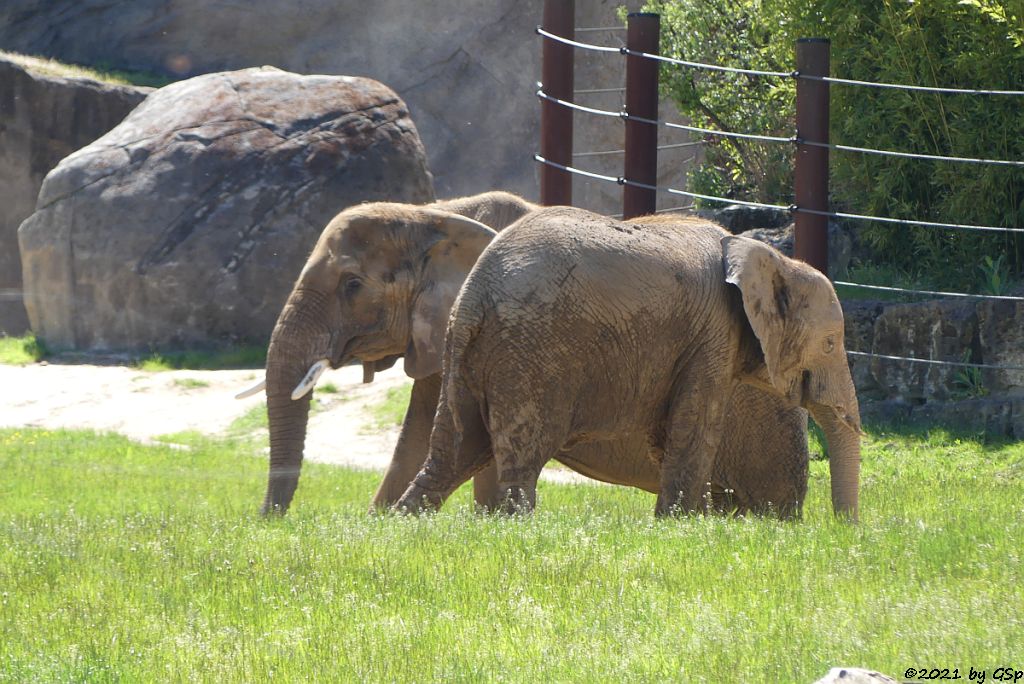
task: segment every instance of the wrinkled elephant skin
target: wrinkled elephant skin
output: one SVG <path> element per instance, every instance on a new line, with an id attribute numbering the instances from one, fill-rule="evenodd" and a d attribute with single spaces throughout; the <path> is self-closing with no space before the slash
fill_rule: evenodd
<path id="1" fill-rule="evenodd" d="M 773 417 L 804 406 L 822 427 L 829 442 L 833 505 L 836 514 L 855 519 L 858 513 L 859 411 L 843 344 L 843 315 L 833 287 L 821 273 L 754 240 L 733 236 L 705 221 L 650 217 L 626 224 L 576 209 L 558 207 L 532 213 L 499 235 L 482 255 L 456 299 L 448 334 L 444 375 L 427 461 L 395 507 L 412 512 L 439 506 L 456 487 L 494 458 L 503 507 L 511 512 L 532 509 L 537 478 L 545 462 L 561 451 L 586 444 L 646 444 L 658 466 L 657 514 L 707 510 L 721 446 L 735 436 L 733 399 L 753 396 L 734 389 L 743 382 L 767 395 L 761 425 L 748 425 L 747 446 L 774 432 Z"/>

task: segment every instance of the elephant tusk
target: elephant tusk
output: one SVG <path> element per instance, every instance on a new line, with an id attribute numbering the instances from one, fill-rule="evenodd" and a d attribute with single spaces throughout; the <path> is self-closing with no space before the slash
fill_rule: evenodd
<path id="1" fill-rule="evenodd" d="M 312 365 L 298 385 L 293 391 L 291 397 L 294 401 L 300 399 L 310 392 L 323 372 L 327 370 L 330 366 L 328 359 L 321 359 Z"/>
<path id="2" fill-rule="evenodd" d="M 243 399 L 253 395 L 265 389 L 266 387 L 266 380 L 264 379 L 254 385 L 242 391 L 235 395 L 235 399 Z"/>

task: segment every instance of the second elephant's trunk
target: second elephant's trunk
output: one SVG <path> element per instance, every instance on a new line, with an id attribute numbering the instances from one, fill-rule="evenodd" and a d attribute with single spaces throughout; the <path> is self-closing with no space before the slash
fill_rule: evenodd
<path id="1" fill-rule="evenodd" d="M 276 394 L 272 395 L 268 393 L 267 406 L 270 431 L 270 459 L 268 484 L 261 512 L 265 514 L 274 512 L 283 513 L 289 507 L 298 483 L 303 458 L 303 454 L 311 397 L 308 395 L 298 400 L 292 400 L 289 394 Z"/>
<path id="2" fill-rule="evenodd" d="M 292 399 L 292 394 L 313 363 L 330 355 L 330 333 L 323 314 L 325 297 L 319 293 L 306 290 L 295 290 L 289 299 L 273 331 L 267 357 L 266 378 L 268 425 L 270 440 L 270 455 L 268 483 L 262 509 L 263 513 L 284 513 L 289 506 L 297 487 L 301 468 L 312 392 L 298 399 Z"/>

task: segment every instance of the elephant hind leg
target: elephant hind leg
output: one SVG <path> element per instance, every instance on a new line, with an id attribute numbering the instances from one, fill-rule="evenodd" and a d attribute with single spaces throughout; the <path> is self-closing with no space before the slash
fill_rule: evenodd
<path id="1" fill-rule="evenodd" d="M 545 463 L 557 454 L 566 442 L 569 430 L 569 417 L 565 406 L 545 406 L 544 412 L 534 411 L 535 406 L 530 404 L 520 404 L 513 406 L 491 406 L 489 414 L 495 461 L 497 465 L 498 487 L 502 500 L 499 510 L 509 513 L 528 513 L 536 506 L 536 487 L 538 478 Z"/>
<path id="2" fill-rule="evenodd" d="M 426 508 L 437 509 L 461 485 L 489 465 L 492 459 L 490 440 L 479 404 L 465 389 L 458 391 L 454 401 L 448 401 L 446 387 L 441 393 L 430 441 L 429 451 L 422 468 L 394 507 L 399 510 L 416 513 Z"/>

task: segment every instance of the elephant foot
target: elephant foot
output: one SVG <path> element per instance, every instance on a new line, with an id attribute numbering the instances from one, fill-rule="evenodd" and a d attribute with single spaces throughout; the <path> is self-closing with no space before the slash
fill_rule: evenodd
<path id="1" fill-rule="evenodd" d="M 410 485 L 406 491 L 392 509 L 400 514 L 419 515 L 424 512 L 437 511 L 441 506 L 445 498 L 441 492 L 429 490 L 415 483 Z"/>
<path id="2" fill-rule="evenodd" d="M 536 489 L 524 486 L 511 486 L 506 489 L 499 510 L 506 515 L 524 515 L 532 513 L 536 502 Z"/>

